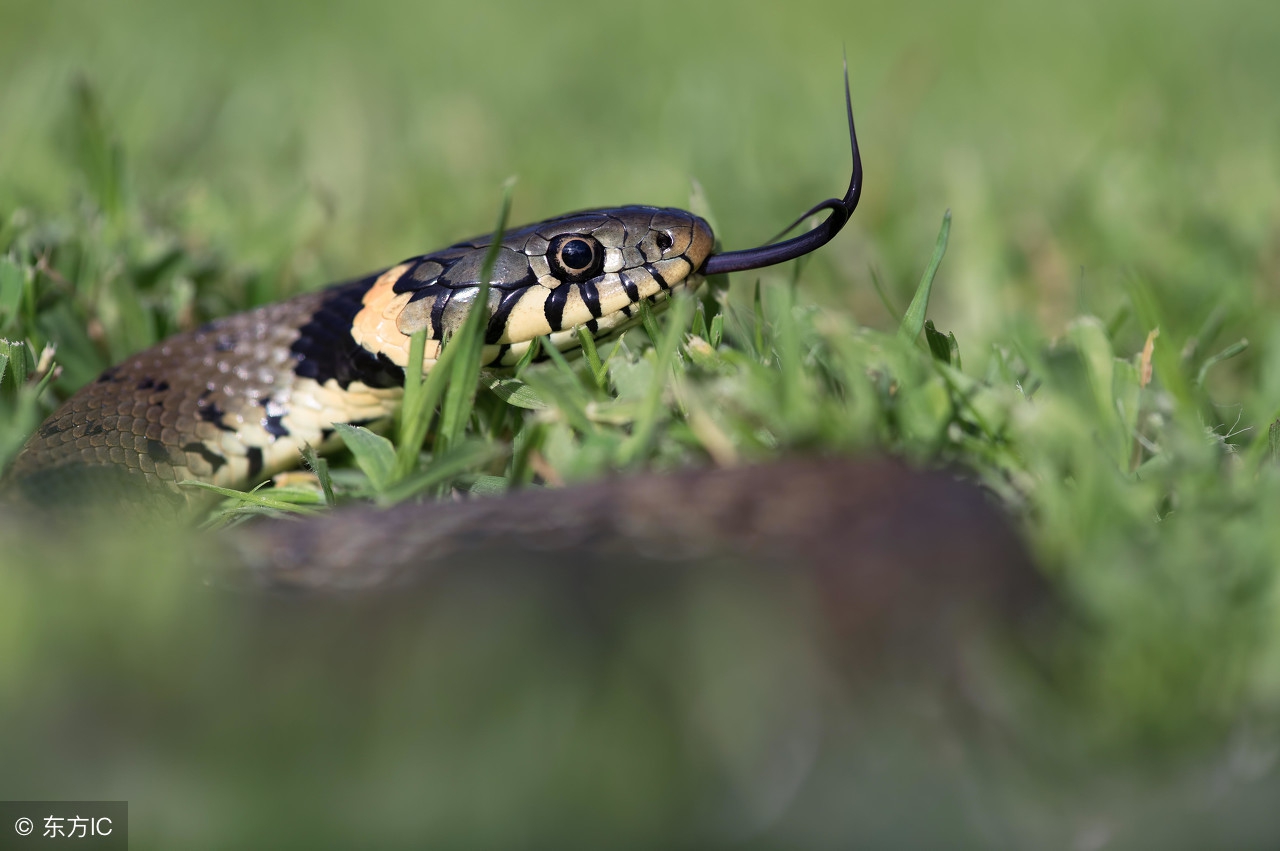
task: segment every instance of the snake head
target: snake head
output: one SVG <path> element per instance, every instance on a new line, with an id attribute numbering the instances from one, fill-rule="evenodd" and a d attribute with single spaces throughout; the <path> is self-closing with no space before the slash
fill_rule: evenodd
<path id="1" fill-rule="evenodd" d="M 629 206 L 576 212 L 504 232 L 490 277 L 485 362 L 502 365 L 515 363 L 535 338 L 546 335 L 560 349 L 578 346 L 577 328 L 584 327 L 596 338 L 615 332 L 637 320 L 639 302 L 662 303 L 674 290 L 695 288 L 703 278 L 698 272 L 713 248 L 714 236 L 704 219 L 680 209 Z M 478 237 L 405 262 L 382 274 L 363 297 L 363 307 L 353 323 L 353 338 L 369 351 L 385 354 L 402 367 L 407 361 L 408 337 L 419 330 L 427 330 L 427 359 L 438 356 L 439 340 L 458 329 L 479 296 L 481 268 L 492 241 L 492 235 Z"/>
<path id="2" fill-rule="evenodd" d="M 800 257 L 826 245 L 843 227 L 857 206 L 862 190 L 862 165 L 853 119 L 846 62 L 845 97 L 853 171 L 845 197 L 820 202 L 792 223 L 776 240 L 756 248 L 713 254 L 714 236 L 706 220 L 680 209 L 634 206 L 580 211 L 504 232 L 489 279 L 484 364 L 514 365 L 535 339 L 546 335 L 561 350 L 579 345 L 578 329 L 585 328 L 598 339 L 636 322 L 641 301 L 659 305 L 676 289 L 697 287 L 704 276 L 765 267 Z M 427 330 L 426 367 L 438 357 L 441 340 L 459 328 L 480 295 L 480 274 L 493 239 L 491 235 L 463 241 L 443 250 L 408 260 L 380 275 L 363 296 L 363 306 L 352 323 L 352 337 L 365 349 L 402 367 L 407 363 L 410 334 Z M 828 218 L 806 233 L 784 241 L 780 238 L 811 215 L 828 210 Z"/>

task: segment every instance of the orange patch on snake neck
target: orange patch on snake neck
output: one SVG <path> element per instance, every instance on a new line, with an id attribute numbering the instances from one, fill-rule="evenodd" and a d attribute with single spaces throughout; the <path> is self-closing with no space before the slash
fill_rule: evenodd
<path id="1" fill-rule="evenodd" d="M 404 263 L 385 271 L 367 291 L 362 300 L 363 307 L 354 318 L 351 333 L 356 342 L 371 353 L 384 355 L 401 368 L 407 367 L 410 337 L 397 330 L 397 319 L 412 296 L 412 292 L 394 293 L 393 286 L 412 264 Z M 430 367 L 438 357 L 439 349 L 438 341 L 427 339 L 424 354 L 424 370 Z"/>

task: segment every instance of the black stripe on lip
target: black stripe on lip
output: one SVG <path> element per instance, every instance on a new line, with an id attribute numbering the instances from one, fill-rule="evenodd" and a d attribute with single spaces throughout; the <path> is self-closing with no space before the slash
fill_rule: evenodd
<path id="1" fill-rule="evenodd" d="M 581 294 L 583 300 L 587 306 L 590 313 L 594 318 L 600 318 L 602 314 L 598 290 L 594 280 L 590 280 L 580 284 Z"/>
<path id="2" fill-rule="evenodd" d="M 593 318 L 584 325 L 593 336 L 598 333 L 599 328 L 597 319 Z"/>
<path id="3" fill-rule="evenodd" d="M 669 290 L 671 285 L 667 282 L 655 267 L 650 263 L 645 263 L 644 267 L 653 277 L 659 284 L 663 290 Z"/>
<path id="4" fill-rule="evenodd" d="M 628 270 L 622 273 L 621 278 L 623 287 L 629 299 L 633 304 L 640 300 L 638 285 L 631 277 L 631 272 Z"/>
<path id="5" fill-rule="evenodd" d="M 527 288 L 503 293 L 498 306 L 491 316 L 486 331 L 485 344 L 496 344 L 503 334 L 510 314 L 515 305 L 527 292 Z"/>
<path id="6" fill-rule="evenodd" d="M 544 315 L 553 333 L 562 330 L 561 326 L 563 318 L 563 310 L 572 284 L 562 284 L 550 292 L 544 306 Z"/>

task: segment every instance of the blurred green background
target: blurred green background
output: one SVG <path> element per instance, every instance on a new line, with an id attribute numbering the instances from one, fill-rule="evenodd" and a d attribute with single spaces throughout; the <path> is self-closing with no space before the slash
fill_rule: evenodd
<path id="1" fill-rule="evenodd" d="M 957 230 L 935 309 L 938 324 L 971 336 L 1016 310 L 1056 328 L 1081 309 L 1105 316 L 1117 306 L 1118 277 L 1141 274 L 1159 288 L 1174 322 L 1194 322 L 1221 300 L 1240 316 L 1272 298 L 1261 285 L 1276 262 L 1278 17 L 1267 3 L 800 3 L 784 11 L 771 4 L 657 4 L 634 8 L 610 5 L 282 4 L 5 4 L 0 43 L 0 188 L 8 204 L 63 210 L 82 186 L 67 125 L 73 80 L 87 80 L 123 156 L 128 192 L 145 199 L 147 215 L 182 222 L 185 236 L 235 254 L 228 262 L 287 275 L 286 287 L 313 286 L 416 254 L 489 227 L 502 179 L 518 175 L 513 221 L 534 220 L 574 208 L 625 203 L 687 204 L 690 177 L 701 181 L 727 246 L 755 245 L 817 199 L 839 193 L 847 170 L 840 106 L 840 52 L 847 49 L 854 102 L 867 164 L 867 194 L 849 233 L 820 257 L 806 282 L 824 295 L 857 306 L 863 322 L 885 321 L 868 283 L 873 267 L 905 304 L 945 208 L 953 209 Z"/>
<path id="2" fill-rule="evenodd" d="M 51 550 L 8 536 L 0 562 L 0 797 L 129 797 L 138 848 L 246 845 L 269 830 L 270 845 L 745 845 L 1015 847 L 1275 847 L 1280 645 L 1275 628 L 1279 493 L 1267 430 L 1280 412 L 1280 8 L 1264 2 L 982 2 L 532 4 L 0 2 L 0 251 L 35 269 L 43 246 L 58 246 L 61 273 L 93 287 L 81 309 L 0 314 L 0 334 L 57 342 L 64 372 L 44 407 L 120 357 L 185 324 L 363 273 L 491 228 L 504 178 L 517 174 L 513 223 L 589 206 L 635 203 L 687 206 L 696 179 L 727 248 L 755 245 L 848 180 L 839 65 L 845 50 L 867 176 L 862 205 L 843 235 L 805 265 L 799 298 L 889 332 L 914 291 L 947 208 L 954 226 L 928 314 L 958 338 L 971 372 L 981 376 L 988 351 L 1046 351 L 1040 405 L 992 443 L 1036 486 L 1020 507 L 1031 546 L 1086 615 L 1085 639 L 1048 673 L 1014 667 L 977 720 L 942 709 L 930 669 L 894 676 L 866 694 L 824 670 L 804 605 L 779 605 L 771 589 L 709 582 L 655 609 L 639 608 L 604 647 L 590 647 L 529 600 L 459 591 L 417 622 L 335 613 L 332 634 L 189 588 L 185 539 L 114 541 L 109 533 Z M 1144 470 L 1099 459 L 1095 414 L 1052 381 L 1059 335 L 1087 355 L 1081 315 L 1101 317 L 1106 361 L 1135 359 L 1153 326 L 1172 362 L 1193 343 L 1188 370 L 1239 338 L 1251 345 L 1189 391 L 1155 393 L 1143 414 L 1170 425 Z M 0 449 L 11 453 L 44 409 L 6 410 Z M 891 448 L 986 469 L 988 455 L 882 441 Z M 151 312 L 137 317 L 99 291 L 134 286 Z M 769 286 L 793 274 L 778 268 L 758 275 Z"/>

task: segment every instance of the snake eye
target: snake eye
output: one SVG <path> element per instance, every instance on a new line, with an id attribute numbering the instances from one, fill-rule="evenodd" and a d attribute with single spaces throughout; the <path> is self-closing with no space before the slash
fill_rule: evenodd
<path id="1" fill-rule="evenodd" d="M 665 232 L 660 232 L 656 235 L 655 240 L 656 244 L 660 251 L 664 252 L 672 246 L 673 240 L 671 236 Z"/>
<path id="2" fill-rule="evenodd" d="M 555 238 L 548 247 L 547 257 L 553 274 L 562 280 L 574 282 L 585 280 L 598 274 L 602 270 L 605 252 L 599 242 L 590 236 L 571 234 Z"/>

